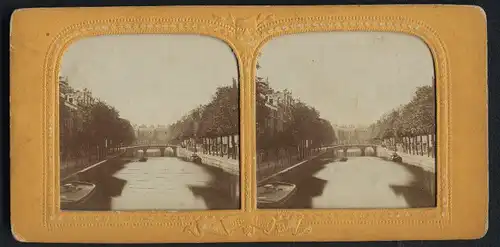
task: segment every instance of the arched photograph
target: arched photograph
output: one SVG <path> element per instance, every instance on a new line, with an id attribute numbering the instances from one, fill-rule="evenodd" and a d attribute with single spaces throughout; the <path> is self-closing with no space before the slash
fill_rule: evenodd
<path id="1" fill-rule="evenodd" d="M 60 192 L 61 210 L 195 210 L 240 209 L 239 138 L 239 90 L 237 61 L 230 47 L 222 41 L 210 37 L 193 35 L 118 35 L 86 38 L 73 43 L 63 55 L 59 74 Z"/>
<path id="2" fill-rule="evenodd" d="M 257 154 L 257 196 L 258 208 L 291 208 L 298 209 L 401 208 L 436 207 L 436 143 L 435 78 L 432 54 L 426 44 L 417 37 L 399 33 L 381 32 L 330 32 L 326 33 L 307 33 L 277 37 L 264 45 L 258 59 L 256 83 Z"/>

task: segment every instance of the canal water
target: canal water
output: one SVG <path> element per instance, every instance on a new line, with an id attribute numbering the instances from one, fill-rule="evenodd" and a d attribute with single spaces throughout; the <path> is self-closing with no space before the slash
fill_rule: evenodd
<path id="1" fill-rule="evenodd" d="M 148 153 L 148 160 L 140 163 L 136 157 L 130 160 L 122 159 L 112 160 L 86 173 L 80 179 L 97 184 L 96 193 L 84 205 L 80 205 L 78 209 L 89 210 L 166 210 L 170 211 L 220 209 L 234 209 L 239 208 L 239 201 L 234 201 L 225 193 L 216 187 L 217 182 L 224 181 L 228 175 L 223 172 L 212 169 L 173 157 L 160 157 L 155 152 Z"/>
<path id="2" fill-rule="evenodd" d="M 315 208 L 319 209 L 338 208 L 398 208 L 421 207 L 434 207 L 436 198 L 423 190 L 423 178 L 419 172 L 405 165 L 392 162 L 376 157 L 366 157 L 351 157 L 345 162 L 329 159 L 318 159 L 307 164 L 298 171 L 282 176 L 276 180 L 297 184 L 297 191 L 283 208 Z"/>
<path id="3" fill-rule="evenodd" d="M 335 162 L 327 164 L 324 169 L 318 172 L 314 177 L 327 181 L 323 190 L 322 196 L 314 198 L 312 202 L 314 208 L 404 208 L 409 207 L 403 195 L 395 193 L 391 186 L 405 186 L 414 181 L 415 177 L 407 170 L 403 166 L 374 157 L 351 157 L 345 162 Z"/>

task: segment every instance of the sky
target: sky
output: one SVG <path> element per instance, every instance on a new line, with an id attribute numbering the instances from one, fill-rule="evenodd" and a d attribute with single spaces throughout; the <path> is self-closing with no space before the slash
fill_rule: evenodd
<path id="1" fill-rule="evenodd" d="M 294 97 L 316 108 L 324 119 L 330 120 L 332 124 L 345 125 L 367 126 L 377 121 L 385 113 L 411 100 L 415 91 L 418 86 L 433 84 L 434 69 L 431 53 L 425 43 L 416 37 L 404 34 L 385 32 L 331 32 L 329 33 L 313 33 L 289 35 L 276 38 L 264 45 L 259 62 L 261 67 L 256 74 L 261 77 L 268 77 L 271 87 L 278 90 L 287 89 L 291 90 Z"/>
<path id="2" fill-rule="evenodd" d="M 176 121 L 200 104 L 205 104 L 210 101 L 218 86 L 232 85 L 232 78 L 238 78 L 237 61 L 229 46 L 223 42 L 211 37 L 192 35 L 116 35 L 114 36 L 102 36 L 83 39 L 72 44 L 64 54 L 61 62 L 60 75 L 68 77 L 69 84 L 76 89 L 89 88 L 94 96 L 104 101 L 118 110 L 121 117 L 129 120 L 133 124 L 160 124 L 167 125 Z"/>
<path id="3" fill-rule="evenodd" d="M 319 110 L 321 116 L 335 124 L 369 125 L 377 120 L 386 112 L 410 101 L 417 86 L 431 85 L 434 74 L 432 57 L 425 43 L 416 37 L 404 34 L 384 32 L 330 32 L 288 35 L 275 38 L 264 45 L 259 62 L 261 68 L 257 74 L 262 77 L 268 77 L 272 87 L 276 89 L 290 89 L 294 96 Z M 116 35 L 87 38 L 74 42 L 65 53 L 61 63 L 60 75 L 67 76 L 71 86 L 78 89 L 89 88 L 95 96 L 115 107 L 123 118 L 130 120 L 134 124 L 169 124 L 178 120 L 189 111 L 210 101 L 217 86 L 230 85 L 238 73 L 236 60 L 229 46 L 216 38 L 194 35 Z"/>

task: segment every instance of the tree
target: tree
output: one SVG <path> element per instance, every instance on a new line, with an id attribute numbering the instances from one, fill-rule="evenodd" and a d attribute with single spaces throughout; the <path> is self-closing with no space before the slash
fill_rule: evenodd
<path id="1" fill-rule="evenodd" d="M 65 99 L 61 96 L 60 101 L 60 114 L 61 128 L 71 128 L 69 129 L 61 129 L 61 151 L 78 156 L 84 155 L 88 155 L 90 151 L 96 151 L 95 147 L 104 148 L 107 139 L 108 147 L 116 145 L 120 143 L 128 144 L 132 143 L 135 138 L 135 133 L 134 129 L 128 120 L 120 118 L 119 112 L 113 107 L 101 101 L 97 100 L 90 104 L 78 104 L 73 110 L 69 110 L 64 104 Z M 65 84 L 61 88 L 62 94 L 71 94 L 75 92 L 69 85 Z M 67 119 L 74 124 L 69 125 L 63 124 Z M 70 136 L 65 133 L 71 133 Z"/>
<path id="2" fill-rule="evenodd" d="M 81 148 L 98 146 L 103 147 L 107 141 L 108 145 L 118 145 L 119 143 L 130 144 L 135 140 L 135 131 L 131 124 L 128 120 L 119 117 L 119 113 L 115 108 L 108 105 L 105 102 L 100 101 L 88 107 L 83 107 L 80 109 L 82 121 L 82 128 L 79 134 L 79 141 L 83 147 Z"/>
<path id="3" fill-rule="evenodd" d="M 67 155 L 72 155 L 73 151 L 77 150 L 76 144 L 78 144 L 76 139 L 77 133 L 72 133 L 76 131 L 72 126 L 68 124 L 73 117 L 69 108 L 64 105 L 65 98 L 60 97 L 60 103 L 61 105 L 59 109 L 60 131 L 61 135 L 60 136 L 60 151 L 64 157 Z"/>
<path id="4" fill-rule="evenodd" d="M 312 142 L 316 144 L 315 146 L 318 146 L 329 145 L 335 142 L 336 140 L 335 132 L 331 123 L 327 120 L 321 118 L 316 122 L 317 126 L 317 127 L 313 128 L 316 130 L 316 135 Z"/>
<path id="5" fill-rule="evenodd" d="M 237 87 L 227 86 L 217 88 L 214 99 L 214 122 L 217 135 L 221 136 L 228 135 L 233 135 L 239 132 L 239 112 L 238 89 Z"/>
<path id="6" fill-rule="evenodd" d="M 115 127 L 119 117 L 119 113 L 114 108 L 107 105 L 106 103 L 99 101 L 92 107 L 91 112 L 91 117 L 90 128 L 92 139 L 92 144 L 102 146 L 106 139 L 112 139 L 113 136 L 116 135 Z"/>
<path id="7" fill-rule="evenodd" d="M 178 121 L 169 127 L 169 132 L 171 132 L 171 140 L 175 139 L 180 140 L 195 137 L 211 137 L 237 134 L 239 130 L 239 99 L 238 94 L 239 92 L 237 84 L 233 84 L 232 86 L 222 86 L 217 88 L 210 102 L 205 105 L 201 105 L 194 109 Z"/>
<path id="8" fill-rule="evenodd" d="M 124 145 L 128 145 L 132 144 L 135 139 L 135 131 L 133 127 L 129 121 L 125 119 L 120 118 L 118 119 L 117 128 L 116 139 L 117 143 L 123 143 Z"/>
<path id="9" fill-rule="evenodd" d="M 430 133 L 435 131 L 435 101 L 434 90 L 432 86 L 423 86 L 418 88 L 412 101 L 413 109 L 413 121 L 415 130 L 419 134 L 426 133 Z"/>
<path id="10" fill-rule="evenodd" d="M 383 139 L 392 137 L 411 136 L 432 133 L 435 131 L 435 101 L 434 90 L 432 86 L 422 86 L 417 88 L 413 98 L 410 102 L 384 115 L 375 123 L 371 125 L 372 133 L 372 138 L 376 138 Z"/>
<path id="11" fill-rule="evenodd" d="M 271 135 L 269 132 L 267 127 L 268 123 L 268 119 L 270 115 L 270 109 L 266 105 L 267 99 L 267 95 L 272 92 L 264 78 L 256 77 L 256 131 L 257 139 L 256 137 L 257 145 L 257 149 L 262 149 L 269 143 L 269 139 Z"/>
<path id="12" fill-rule="evenodd" d="M 317 121 L 319 120 L 319 112 L 313 107 L 311 107 L 306 104 L 302 102 L 297 102 L 292 109 L 292 133 L 297 144 L 297 141 L 308 139 L 311 139 L 311 137 L 315 136 L 315 132 L 314 128 L 318 125 Z"/>
<path id="13" fill-rule="evenodd" d="M 275 127 L 272 126 L 274 120 L 271 116 L 272 110 L 266 104 L 268 100 L 267 97 L 275 91 L 270 87 L 268 81 L 261 77 L 256 77 L 256 111 L 257 149 L 272 149 L 284 147 L 297 147 L 303 144 L 303 140 L 311 140 L 319 145 L 321 143 L 332 143 L 336 138 L 332 125 L 328 121 L 321 119 L 318 111 L 314 108 L 300 101 L 294 102 L 290 105 L 291 119 L 285 122 L 284 127 L 282 132 L 273 133 Z M 261 68 L 257 63 L 257 71 Z"/>
<path id="14" fill-rule="evenodd" d="M 211 137 L 216 136 L 216 130 L 215 126 L 216 124 L 215 119 L 215 115 L 216 107 L 214 106 L 214 102 L 211 102 L 205 106 L 201 114 L 201 117 L 200 122 L 198 128 L 197 135 L 201 137 Z"/>

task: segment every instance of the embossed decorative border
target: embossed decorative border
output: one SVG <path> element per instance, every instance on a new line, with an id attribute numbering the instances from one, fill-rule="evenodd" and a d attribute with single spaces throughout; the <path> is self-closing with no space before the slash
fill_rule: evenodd
<path id="1" fill-rule="evenodd" d="M 271 8 L 264 7 L 236 8 L 138 8 L 131 13 L 131 8 L 111 8 L 109 14 L 97 9 L 83 10 L 72 10 L 76 13 L 96 13 L 96 17 L 85 17 L 73 18 L 66 15 L 67 24 L 61 29 L 48 32 L 38 31 L 37 38 L 46 36 L 51 42 L 44 50 L 45 58 L 43 64 L 42 83 L 41 125 L 42 139 L 41 220 L 43 232 L 56 234 L 57 240 L 72 239 L 82 242 L 93 241 L 84 239 L 74 232 L 81 230 L 92 232 L 91 228 L 98 228 L 104 231 L 123 230 L 152 235 L 159 241 L 202 242 L 219 240 L 224 241 L 256 241 L 313 240 L 366 239 L 355 235 L 356 229 L 364 229 L 369 236 L 387 236 L 377 234 L 377 228 L 393 228 L 422 229 L 426 227 L 434 229 L 452 229 L 454 218 L 451 163 L 459 161 L 453 160 L 452 139 L 456 122 L 452 122 L 453 105 L 450 60 L 450 52 L 441 37 L 445 32 L 442 27 L 436 32 L 436 17 L 427 15 L 434 7 L 413 8 L 398 6 L 380 7 L 313 7 L 301 9 L 291 7 Z M 255 181 L 255 124 L 255 94 L 255 84 L 254 79 L 258 53 L 265 44 L 275 37 L 299 33 L 332 31 L 374 31 L 397 32 L 417 36 L 427 44 L 433 56 L 435 67 L 437 98 L 438 143 L 437 180 L 437 207 L 420 209 L 330 210 L 256 210 Z M 240 104 L 241 166 L 241 210 L 177 212 L 64 212 L 59 211 L 58 188 L 59 184 L 58 153 L 58 120 L 57 74 L 63 52 L 75 41 L 87 37 L 116 34 L 189 34 L 210 36 L 224 41 L 234 51 L 239 67 L 240 93 Z M 460 9 L 447 8 L 449 15 L 460 19 Z M 391 8 L 409 14 L 417 12 L 421 14 L 410 17 L 401 14 L 392 14 Z M 121 237 L 119 241 L 127 240 L 135 242 L 142 237 Z M 399 231 L 401 238 L 409 239 L 413 234 Z M 118 241 L 104 236 L 99 236 L 100 241 L 113 242 Z M 59 10 L 39 10 L 40 15 Z M 157 230 L 161 229 L 168 229 L 163 235 Z M 37 46 L 24 42 L 25 46 Z M 370 8 L 372 12 L 363 11 Z"/>
<path id="2" fill-rule="evenodd" d="M 429 45 L 435 60 L 437 75 L 439 130 L 438 138 L 440 145 L 438 174 L 440 175 L 438 190 L 438 213 L 433 209 L 425 209 L 413 212 L 387 214 L 385 219 L 393 223 L 403 223 L 406 217 L 415 214 L 433 214 L 432 222 L 449 219 L 448 203 L 450 196 L 448 183 L 449 147 L 450 136 L 446 126 L 450 126 L 448 114 L 450 105 L 447 100 L 451 84 L 448 80 L 447 58 L 445 48 L 437 34 L 424 23 L 402 17 L 396 18 L 374 17 L 334 17 L 330 16 L 308 17 L 298 17 L 278 19 L 270 13 L 262 13 L 256 16 L 235 19 L 229 12 L 227 16 L 213 16 L 213 19 L 173 18 L 169 19 L 163 18 L 118 19 L 91 21 L 71 26 L 56 36 L 52 45 L 47 54 L 45 98 L 50 100 L 44 106 L 49 131 L 46 146 L 48 156 L 46 163 L 47 174 L 43 178 L 52 178 L 52 182 L 46 185 L 46 193 L 48 200 L 45 205 L 51 227 L 61 227 L 69 223 L 59 223 L 56 219 L 64 214 L 58 208 L 57 188 L 59 181 L 57 161 L 54 157 L 58 157 L 58 146 L 55 144 L 58 118 L 55 108 L 58 99 L 54 84 L 62 56 L 69 45 L 82 38 L 100 35 L 131 34 L 201 34 L 215 37 L 226 42 L 235 52 L 240 69 L 242 115 L 241 119 L 253 119 L 243 115 L 246 111 L 244 103 L 254 102 L 255 94 L 245 95 L 245 89 L 250 92 L 254 91 L 254 83 L 247 79 L 254 77 L 257 54 L 262 46 L 275 37 L 296 33 L 342 31 L 376 31 L 399 32 L 415 35 L 421 38 Z M 251 212 L 255 210 L 254 182 L 255 166 L 245 160 L 241 168 L 243 199 L 251 203 L 243 204 L 242 211 Z M 321 220 L 311 220 L 317 224 L 334 224 L 340 220 L 336 209 L 321 215 Z M 351 219 L 340 221 L 347 224 L 364 223 L 378 219 L 369 219 L 361 213 L 350 215 Z M 256 133 L 254 128 L 251 132 L 242 132 L 242 156 L 246 157 L 248 144 L 247 137 Z M 171 217 L 179 213 L 154 213 L 165 218 L 163 226 L 176 226 Z M 109 219 L 100 219 L 95 218 L 83 226 L 93 227 L 99 221 L 109 225 Z M 295 213 L 295 217 L 303 217 L 302 213 Z M 282 214 L 278 214 L 273 218 L 282 218 Z M 141 226 L 149 221 L 141 220 Z M 243 120 L 241 123 L 243 131 L 245 127 Z M 208 221 L 203 216 L 201 221 Z M 251 155 L 256 154 L 252 149 Z"/>
<path id="3" fill-rule="evenodd" d="M 108 20 L 95 20 L 77 24 L 70 26 L 58 34 L 52 43 L 47 53 L 45 83 L 45 99 L 49 99 L 48 104 L 44 104 L 45 114 L 47 118 L 48 129 L 53 131 L 48 135 L 56 136 L 58 125 L 58 112 L 54 108 L 58 100 L 55 82 L 63 53 L 72 43 L 82 38 L 103 35 L 132 34 L 199 34 L 214 37 L 225 41 L 231 47 L 237 58 L 238 64 L 242 63 L 237 49 L 224 35 L 235 34 L 230 26 L 210 20 L 202 20 L 190 18 L 121 18 Z M 58 222 L 67 214 L 79 218 L 71 222 L 81 222 L 83 218 L 89 222 L 83 226 L 94 226 L 98 224 L 109 224 L 110 218 L 115 217 L 122 218 L 121 214 L 109 212 L 100 215 L 63 212 L 59 211 L 59 198 L 56 193 L 59 184 L 58 161 L 53 157 L 58 157 L 58 146 L 55 142 L 58 138 L 47 138 L 46 149 L 46 162 L 44 178 L 44 188 L 46 188 L 44 211 L 49 213 L 45 216 L 45 223 L 50 222 L 49 227 L 61 227 L 66 224 Z M 180 227 L 176 222 L 189 222 L 190 217 L 182 215 L 201 213 L 205 215 L 205 212 L 179 212 L 175 213 L 163 212 L 157 212 L 155 220 L 159 217 L 165 217 L 164 221 L 155 225 Z M 141 225 L 148 224 L 149 212 L 143 212 L 140 219 Z M 240 104 L 244 109 L 245 96 L 243 87 L 240 91 Z M 240 81 L 244 79 L 243 67 L 239 66 Z M 213 213 L 218 214 L 231 212 L 236 210 L 221 210 Z M 245 136 L 241 135 L 241 143 L 245 143 Z M 242 175 L 242 180 L 249 180 L 247 172 L 246 177 Z M 245 126 L 242 122 L 239 127 L 244 130 Z M 214 35 L 209 31 L 217 31 L 214 33 L 219 35 Z M 118 225 L 127 225 L 126 221 Z M 246 198 L 249 196 L 247 191 Z M 74 223 L 65 223 L 71 225 Z M 173 220 L 178 218 L 181 220 Z"/>

